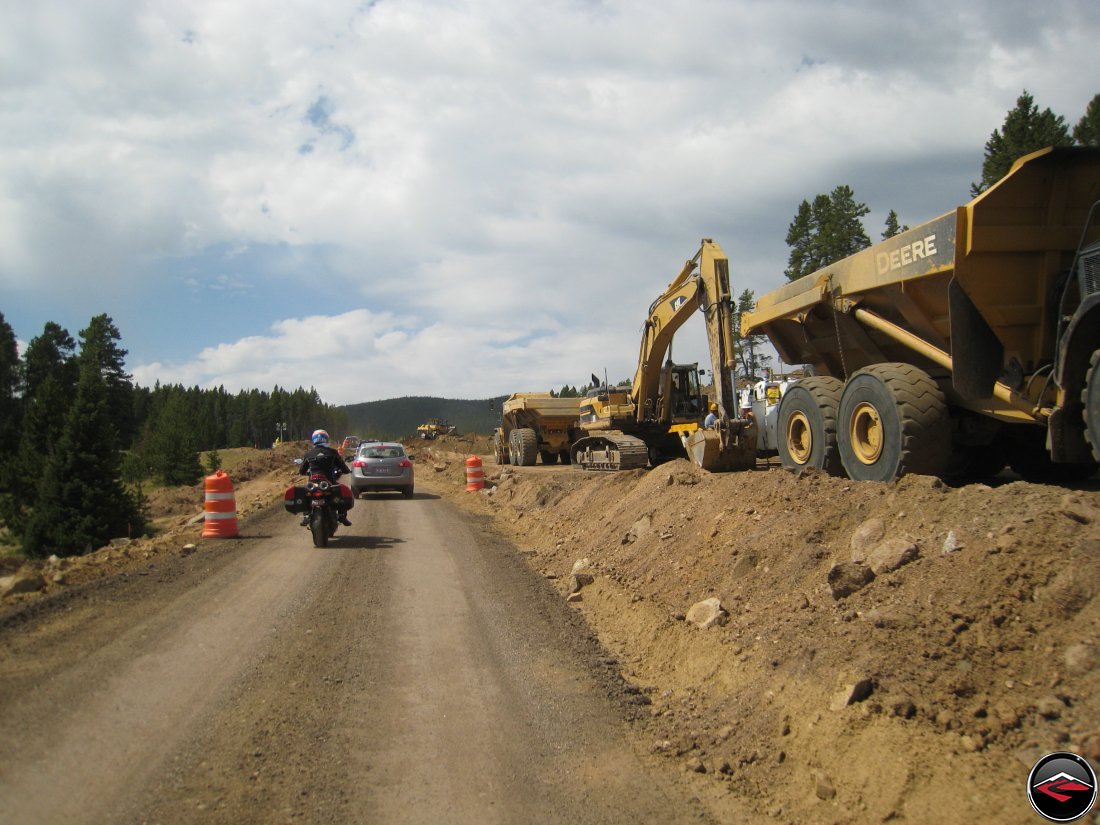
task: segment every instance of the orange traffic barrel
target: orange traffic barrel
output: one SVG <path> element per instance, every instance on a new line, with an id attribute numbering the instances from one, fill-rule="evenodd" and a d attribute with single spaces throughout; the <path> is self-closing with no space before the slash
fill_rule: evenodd
<path id="1" fill-rule="evenodd" d="M 205 477 L 204 527 L 202 537 L 235 537 L 239 536 L 234 492 L 231 480 L 224 471 L 218 470 L 215 474 Z"/>
<path id="2" fill-rule="evenodd" d="M 467 479 L 466 491 L 472 491 L 481 490 L 484 486 L 484 477 L 481 459 L 477 455 L 472 455 L 467 458 L 465 463 L 466 469 L 466 481 Z"/>

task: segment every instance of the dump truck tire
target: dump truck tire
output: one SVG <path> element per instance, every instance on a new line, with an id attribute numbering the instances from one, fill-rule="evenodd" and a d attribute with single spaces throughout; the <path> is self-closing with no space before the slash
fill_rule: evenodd
<path id="1" fill-rule="evenodd" d="M 947 469 L 951 451 L 951 425 L 944 395 L 934 380 L 919 368 L 903 363 L 885 363 L 868 366 L 854 373 L 845 384 L 840 400 L 837 437 L 841 461 L 848 476 L 854 480 L 889 481 L 906 474 L 943 475 Z"/>
<path id="2" fill-rule="evenodd" d="M 510 442 L 512 463 L 519 466 L 531 466 L 535 464 L 538 454 L 538 442 L 536 432 L 529 428 L 521 428 L 512 431 L 510 435 Z"/>
<path id="3" fill-rule="evenodd" d="M 801 380 L 787 390 L 782 399 L 777 416 L 777 447 L 783 466 L 790 469 L 813 467 L 834 475 L 842 475 L 842 469 L 837 444 L 837 414 L 843 383 L 839 379 L 827 376 L 817 376 Z"/>
<path id="4" fill-rule="evenodd" d="M 1083 414 L 1085 426 L 1085 437 L 1091 446 L 1093 457 L 1100 462 L 1100 348 L 1092 353 L 1086 377 L 1085 388 L 1082 393 Z"/>

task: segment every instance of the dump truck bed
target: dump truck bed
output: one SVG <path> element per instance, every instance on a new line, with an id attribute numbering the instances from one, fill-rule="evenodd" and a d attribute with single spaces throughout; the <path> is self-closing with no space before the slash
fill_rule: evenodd
<path id="1" fill-rule="evenodd" d="M 533 393 L 516 393 L 508 397 L 502 404 L 502 411 L 504 415 L 522 412 L 537 416 L 540 420 L 547 421 L 551 419 L 563 419 L 569 422 L 575 422 L 578 416 L 579 399 L 552 396 L 548 393 Z"/>
<path id="2" fill-rule="evenodd" d="M 817 373 L 841 378 L 869 364 L 903 360 L 933 371 L 943 365 L 915 354 L 910 345 L 854 322 L 849 313 L 853 305 L 869 311 L 953 357 L 953 382 L 963 397 L 979 397 L 1008 364 L 1016 364 L 1024 375 L 1053 360 L 1059 314 L 1056 300 L 1079 244 L 1100 238 L 1096 226 L 1083 233 L 1091 205 L 1100 198 L 1100 149 L 1045 149 L 1020 159 L 1004 179 L 965 205 L 760 297 L 755 309 L 742 317 L 742 334 L 766 333 L 786 364 L 812 363 Z"/>

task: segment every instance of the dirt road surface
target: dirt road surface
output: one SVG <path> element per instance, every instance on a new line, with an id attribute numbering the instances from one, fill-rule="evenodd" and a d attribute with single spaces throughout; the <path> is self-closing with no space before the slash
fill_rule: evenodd
<path id="1" fill-rule="evenodd" d="M 360 501 L 330 549 L 314 549 L 295 519 L 274 508 L 247 521 L 240 540 L 202 541 L 194 554 L 158 556 L 146 566 L 62 593 L 14 616 L 0 634 L 0 818 L 11 823 L 368 822 L 436 823 L 553 822 L 583 823 L 708 821 L 697 803 L 632 741 L 627 719 L 648 710 L 578 616 L 509 546 L 477 530 L 477 521 L 432 494 Z"/>

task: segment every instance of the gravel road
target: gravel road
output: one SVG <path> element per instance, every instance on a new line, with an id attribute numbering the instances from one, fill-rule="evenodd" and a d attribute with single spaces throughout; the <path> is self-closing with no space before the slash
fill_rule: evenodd
<path id="1" fill-rule="evenodd" d="M 15 823 L 331 823 L 698 822 L 706 817 L 677 781 L 636 748 L 625 720 L 641 708 L 578 615 L 505 544 L 446 502 L 423 492 L 412 500 L 380 497 L 356 503 L 353 522 L 326 550 L 314 549 L 295 518 L 273 509 L 244 523 L 241 540 L 205 540 L 193 555 L 159 559 L 130 574 L 68 591 L 7 618 L 0 630 L 0 819 Z"/>

